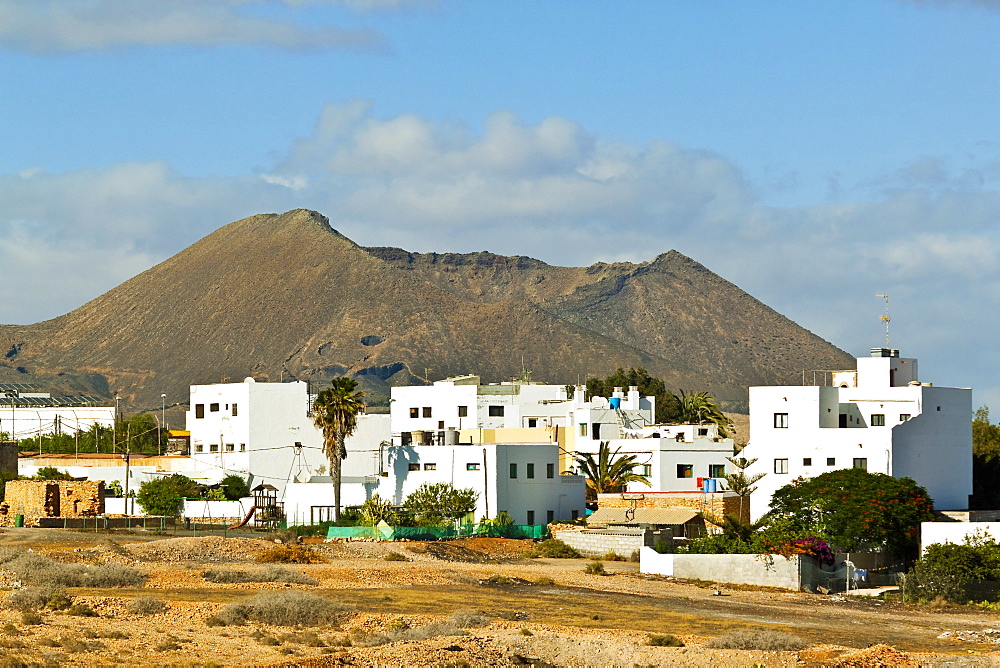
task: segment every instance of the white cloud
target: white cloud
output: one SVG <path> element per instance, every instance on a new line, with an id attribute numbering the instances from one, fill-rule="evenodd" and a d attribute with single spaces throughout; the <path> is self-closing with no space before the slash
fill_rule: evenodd
<path id="1" fill-rule="evenodd" d="M 383 52 L 389 49 L 385 38 L 373 29 L 346 29 L 328 25 L 304 26 L 286 18 L 267 18 L 247 12 L 246 8 L 253 5 L 274 6 L 303 4 L 273 0 L 158 0 L 154 1 L 114 0 L 0 0 L 0 48 L 44 54 L 98 50 L 123 47 L 181 45 L 199 47 L 241 45 L 299 51 L 336 49 L 341 50 Z"/>

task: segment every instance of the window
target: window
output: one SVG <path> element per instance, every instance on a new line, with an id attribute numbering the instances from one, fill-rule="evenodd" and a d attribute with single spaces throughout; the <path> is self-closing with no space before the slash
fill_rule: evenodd
<path id="1" fill-rule="evenodd" d="M 788 428 L 788 413 L 774 413 L 774 428 Z"/>
<path id="2" fill-rule="evenodd" d="M 870 421 L 871 426 L 885 426 L 885 414 L 872 414 L 871 417 L 871 423 Z"/>
<path id="3" fill-rule="evenodd" d="M 218 452 L 219 450 L 219 444 L 213 443 L 211 444 L 210 445 L 210 452 Z"/>
<path id="4" fill-rule="evenodd" d="M 480 464 L 478 463 L 467 463 L 466 468 L 466 470 L 471 471 L 476 471 L 480 470 Z"/>
<path id="5" fill-rule="evenodd" d="M 468 413 L 468 406 L 458 406 L 458 417 L 467 417 Z"/>
<path id="6" fill-rule="evenodd" d="M 555 468 L 555 464 L 551 463 L 546 463 L 546 477 L 550 479 L 554 478 Z"/>
<path id="7" fill-rule="evenodd" d="M 419 408 L 415 407 L 411 407 L 409 410 L 409 417 L 412 418 L 418 418 L 419 416 Z"/>
<path id="8" fill-rule="evenodd" d="M 553 510 L 548 510 L 546 511 L 547 523 L 550 524 L 553 522 L 555 518 Z"/>
<path id="9" fill-rule="evenodd" d="M 591 428 L 591 438 L 596 440 L 600 439 L 601 429 L 601 423 L 592 423 Z"/>
<path id="10" fill-rule="evenodd" d="M 867 471 L 867 458 L 853 458 L 853 468 Z"/>
<path id="11" fill-rule="evenodd" d="M 697 431 L 697 435 L 700 436 L 707 436 L 709 431 L 707 428 L 698 428 Z"/>
<path id="12" fill-rule="evenodd" d="M 234 452 L 235 450 L 235 444 L 231 443 L 226 443 L 225 446 L 225 451 L 228 452 Z"/>
<path id="13" fill-rule="evenodd" d="M 587 436 L 587 425 L 586 423 L 582 423 L 578 426 L 580 426 L 580 436 Z"/>
<path id="14" fill-rule="evenodd" d="M 713 478 L 721 478 L 725 477 L 725 465 L 715 464 L 711 464 L 709 467 L 709 472 L 708 477 Z"/>
<path id="15" fill-rule="evenodd" d="M 693 478 L 693 465 L 687 464 L 677 464 L 677 478 Z"/>
<path id="16" fill-rule="evenodd" d="M 534 525 L 535 521 L 535 515 L 534 511 L 530 510 L 528 511 L 527 512 L 527 525 L 532 526 L 530 525 Z"/>
<path id="17" fill-rule="evenodd" d="M 774 473 L 779 474 L 788 474 L 788 458 L 782 458 L 780 459 L 774 459 Z"/>
<path id="18" fill-rule="evenodd" d="M 571 510 L 571 517 L 573 521 L 576 521 L 579 517 L 579 510 Z"/>
<path id="19" fill-rule="evenodd" d="M 517 463 L 510 463 L 509 468 L 509 476 L 512 480 L 517 478 Z"/>
<path id="20" fill-rule="evenodd" d="M 422 417 L 427 418 L 433 417 L 432 416 L 432 408 L 430 407 L 423 407 L 422 410 Z"/>
<path id="21" fill-rule="evenodd" d="M 438 429 L 444 429 L 444 425 L 445 425 L 444 421 L 439 421 L 438 424 Z"/>
<path id="22" fill-rule="evenodd" d="M 527 423 L 528 428 L 533 428 L 537 427 L 537 418 L 528 418 Z"/>
<path id="23" fill-rule="evenodd" d="M 504 417 L 504 405 L 490 405 L 488 408 L 488 413 L 489 417 Z"/>
<path id="24" fill-rule="evenodd" d="M 838 428 L 846 428 L 848 424 L 847 418 L 847 414 L 839 414 L 838 419 Z"/>
<path id="25" fill-rule="evenodd" d="M 245 443 L 241 443 L 240 446 L 240 452 L 245 452 L 246 450 L 246 445 Z"/>
<path id="26" fill-rule="evenodd" d="M 534 468 L 534 463 L 527 463 L 526 466 L 526 478 L 531 479 L 535 478 L 534 473 L 535 473 Z"/>
<path id="27" fill-rule="evenodd" d="M 911 417 L 911 415 L 909 414 L 900 414 L 899 417 L 899 421 L 902 422 L 908 421 Z"/>
<path id="28" fill-rule="evenodd" d="M 196 444 L 195 447 L 195 451 L 199 453 L 204 452 L 204 446 L 201 444 Z"/>
<path id="29" fill-rule="evenodd" d="M 641 467 L 641 472 L 640 474 L 646 477 L 650 477 L 652 472 L 651 469 L 651 464 L 642 464 Z"/>
<path id="30" fill-rule="evenodd" d="M 205 408 L 204 404 L 195 404 L 195 410 L 196 418 L 199 419 L 204 418 L 205 414 Z"/>
<path id="31" fill-rule="evenodd" d="M 232 416 L 238 416 L 238 407 L 236 403 L 233 403 L 231 407 L 232 412 Z"/>
<path id="32" fill-rule="evenodd" d="M 425 471 L 432 471 L 436 470 L 436 463 L 425 463 L 423 467 Z"/>
<path id="33" fill-rule="evenodd" d="M 420 469 L 420 464 L 418 463 L 409 463 L 408 466 L 408 471 L 419 471 Z"/>
<path id="34" fill-rule="evenodd" d="M 210 412 L 219 412 L 220 408 L 220 404 L 218 403 L 211 403 L 209 408 Z"/>
<path id="35" fill-rule="evenodd" d="M 836 464 L 835 458 L 829 457 L 831 458 L 827 458 L 826 463 L 827 466 L 835 466 Z"/>
<path id="36" fill-rule="evenodd" d="M 811 466 L 812 464 L 812 459 L 810 458 L 803 458 L 803 466 Z"/>

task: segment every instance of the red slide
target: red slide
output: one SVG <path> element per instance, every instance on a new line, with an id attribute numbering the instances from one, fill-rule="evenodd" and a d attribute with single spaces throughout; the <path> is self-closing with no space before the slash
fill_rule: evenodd
<path id="1" fill-rule="evenodd" d="M 227 528 L 232 529 L 240 528 L 246 525 L 252 518 L 256 511 L 256 507 L 255 505 L 250 508 L 248 512 L 244 518 L 241 522 Z"/>

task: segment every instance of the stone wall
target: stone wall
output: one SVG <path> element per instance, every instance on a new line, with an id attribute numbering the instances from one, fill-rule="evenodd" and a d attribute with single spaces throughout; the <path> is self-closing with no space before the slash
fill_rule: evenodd
<path id="1" fill-rule="evenodd" d="M 24 526 L 37 526 L 39 518 L 48 517 L 91 517 L 104 514 L 104 481 L 50 481 L 14 480 L 6 483 L 5 498 L 0 504 L 0 526 L 14 526 L 16 515 L 24 515 Z"/>
<path id="2" fill-rule="evenodd" d="M 564 542 L 575 549 L 583 555 L 589 557 L 601 557 L 612 551 L 624 557 L 629 557 L 633 551 L 640 549 L 643 545 L 643 533 L 613 533 L 609 531 L 590 531 L 575 529 L 575 530 L 552 531 L 553 537 Z"/>
<path id="3" fill-rule="evenodd" d="M 728 514 L 741 515 L 740 497 L 732 492 L 703 493 L 697 492 L 638 492 L 632 493 L 598 494 L 598 505 L 601 508 L 684 508 L 699 512 L 705 512 L 718 517 L 723 517 Z M 750 499 L 746 497 L 743 501 L 742 515 L 745 521 L 749 522 L 750 514 Z"/>

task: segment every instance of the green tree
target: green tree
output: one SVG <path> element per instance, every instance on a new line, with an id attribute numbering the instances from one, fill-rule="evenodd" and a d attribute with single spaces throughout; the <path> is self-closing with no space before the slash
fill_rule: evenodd
<path id="1" fill-rule="evenodd" d="M 183 510 L 185 498 L 197 498 L 199 494 L 196 483 L 186 476 L 179 474 L 174 474 L 170 476 L 143 482 L 136 497 L 137 501 L 147 514 L 152 515 L 177 516 Z"/>
<path id="2" fill-rule="evenodd" d="M 609 441 L 601 441 L 597 454 L 593 453 L 576 453 L 575 458 L 582 474 L 587 477 L 588 496 L 594 497 L 598 494 L 619 492 L 624 490 L 629 483 L 638 482 L 651 487 L 648 477 L 633 471 L 637 465 L 636 455 L 619 455 L 621 448 L 616 449 L 612 454 Z"/>
<path id="3" fill-rule="evenodd" d="M 225 499 L 230 500 L 238 500 L 250 496 L 250 490 L 245 478 L 237 474 L 229 474 L 220 481 Z"/>
<path id="4" fill-rule="evenodd" d="M 356 430 L 358 415 L 365 409 L 364 392 L 357 391 L 357 381 L 346 377 L 333 380 L 331 387 L 319 393 L 313 404 L 313 422 L 322 431 L 324 452 L 330 462 L 330 468 L 334 489 L 334 521 L 339 521 L 341 510 L 341 480 L 342 464 L 347 455 L 345 440 Z"/>
<path id="5" fill-rule="evenodd" d="M 418 523 L 424 526 L 440 526 L 451 522 L 475 510 L 479 494 L 472 488 L 457 489 L 449 483 L 423 483 L 404 500 L 404 505 L 414 516 Z"/>
<path id="6" fill-rule="evenodd" d="M 680 402 L 681 406 L 681 413 L 680 422 L 687 424 L 716 424 L 720 435 L 724 438 L 728 437 L 730 432 L 733 428 L 732 422 L 724 414 L 714 399 L 706 392 L 688 392 L 681 390 Z"/>
<path id="7" fill-rule="evenodd" d="M 775 492 L 771 501 L 771 514 L 789 519 L 794 530 L 811 532 L 824 537 L 844 551 L 885 550 L 899 557 L 915 556 L 920 522 L 934 520 L 933 502 L 926 490 L 907 477 L 896 477 L 854 469 L 842 469 L 828 472 L 810 479 L 796 479 Z"/>
<path id="8" fill-rule="evenodd" d="M 73 480 L 73 477 L 66 471 L 59 470 L 58 468 L 50 466 L 45 466 L 38 469 L 32 479 L 37 480 Z"/>
<path id="9" fill-rule="evenodd" d="M 969 601 L 997 600 L 997 583 L 1000 579 L 1000 544 L 986 535 L 978 534 L 967 538 L 964 544 L 930 544 L 903 581 L 903 595 L 908 600 L 932 600 L 941 596 L 950 602 L 963 604 Z"/>
<path id="10" fill-rule="evenodd" d="M 363 503 L 359 510 L 360 517 L 366 526 L 374 527 L 383 522 L 390 525 L 396 525 L 398 518 L 390 499 L 382 499 L 377 493 Z"/>
<path id="11" fill-rule="evenodd" d="M 977 509 L 990 509 L 1000 506 L 1000 486 L 996 485 L 1000 477 L 1000 426 L 991 423 L 989 409 L 985 404 L 975 411 L 972 423 L 973 471 L 973 496 L 970 503 L 971 507 Z"/>
<path id="12" fill-rule="evenodd" d="M 676 396 L 668 390 L 662 380 L 651 376 L 645 368 L 631 368 L 627 371 L 619 367 L 614 374 L 603 379 L 599 378 L 588 378 L 586 384 L 586 397 L 601 396 L 610 397 L 615 387 L 621 387 L 626 389 L 631 386 L 636 386 L 642 396 L 653 396 L 655 400 L 654 423 L 661 424 L 675 422 L 680 414 L 680 405 Z M 572 397 L 572 392 L 567 396 Z"/>

